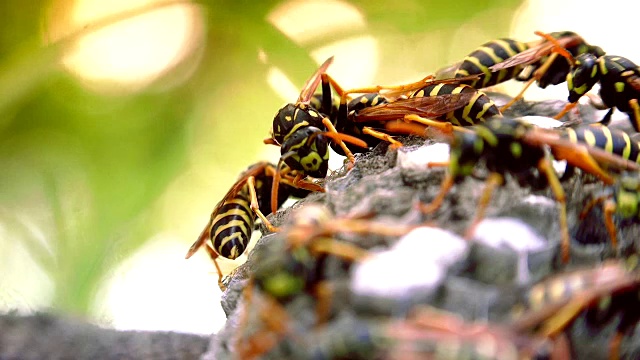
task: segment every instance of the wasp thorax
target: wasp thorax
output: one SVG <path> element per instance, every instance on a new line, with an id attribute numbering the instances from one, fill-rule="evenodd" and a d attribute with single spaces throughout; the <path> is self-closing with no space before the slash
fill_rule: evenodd
<path id="1" fill-rule="evenodd" d="M 329 154 L 328 147 L 328 138 L 322 135 L 323 131 L 316 127 L 310 126 L 306 126 L 297 130 L 286 139 L 281 148 L 281 154 L 285 157 L 284 161 L 288 166 L 294 170 L 302 171 L 305 174 L 314 177 L 323 178 L 327 175 Z"/>
<path id="2" fill-rule="evenodd" d="M 322 127 L 322 116 L 319 112 L 308 105 L 303 103 L 294 104 L 290 103 L 282 107 L 276 114 L 274 118 L 272 128 L 273 134 L 273 138 L 281 144 L 300 127 L 309 126 Z"/>
<path id="3" fill-rule="evenodd" d="M 580 55 L 576 59 L 576 63 L 574 68 L 567 76 L 567 81 L 569 92 L 569 102 L 576 102 L 578 99 L 589 91 L 599 79 L 599 74 L 597 66 L 597 58 L 593 55 L 588 53 Z"/>

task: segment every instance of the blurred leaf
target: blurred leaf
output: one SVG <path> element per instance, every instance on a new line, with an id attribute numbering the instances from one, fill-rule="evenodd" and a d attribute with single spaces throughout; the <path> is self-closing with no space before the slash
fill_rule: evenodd
<path id="1" fill-rule="evenodd" d="M 514 9 L 521 2 L 512 0 L 462 1 L 454 5 L 434 0 L 390 3 L 379 1 L 349 1 L 363 13 L 368 28 L 334 29 L 319 27 L 316 39 L 302 45 L 289 38 L 268 22 L 269 14 L 284 1 L 201 1 L 206 27 L 200 65 L 186 82 L 177 87 L 164 86 L 163 79 L 141 93 L 108 95 L 92 92 L 60 66 L 60 55 L 73 43 L 77 36 L 103 26 L 105 22 L 96 22 L 52 46 L 42 46 L 43 10 L 49 4 L 39 1 L 26 3 L 10 0 L 0 5 L 3 17 L 0 27 L 0 166 L 6 171 L 0 174 L 0 207 L 0 224 L 12 228 L 42 268 L 50 272 L 55 284 L 54 306 L 61 311 L 85 314 L 89 311 L 96 290 L 117 263 L 134 252 L 157 231 L 158 221 L 152 217 L 153 207 L 171 183 L 189 166 L 192 156 L 209 163 L 213 169 L 245 168 L 264 147 L 261 140 L 266 137 L 275 113 L 283 102 L 267 82 L 270 67 L 280 68 L 296 86 L 301 86 L 317 67 L 310 53 L 319 47 L 366 32 L 380 38 L 392 38 L 438 31 L 455 31 L 456 27 L 486 11 L 505 8 Z M 52 248 L 39 247 L 34 235 L 15 218 L 22 213 L 30 214 Z M 193 154 L 195 146 L 205 143 L 215 148 L 213 153 Z M 497 32 L 508 27 L 510 19 L 504 18 L 490 30 Z M 396 57 L 394 49 L 381 47 L 381 59 Z M 262 62 L 261 53 L 266 54 L 266 63 Z M 434 55 L 443 51 L 434 47 Z"/>

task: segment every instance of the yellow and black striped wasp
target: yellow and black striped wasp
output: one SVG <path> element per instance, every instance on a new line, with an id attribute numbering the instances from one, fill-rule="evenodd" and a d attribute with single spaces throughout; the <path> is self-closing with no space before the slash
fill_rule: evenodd
<path id="1" fill-rule="evenodd" d="M 640 131 L 640 107 L 638 103 L 640 96 L 640 69 L 635 63 L 621 56 L 608 55 L 597 57 L 591 54 L 583 54 L 574 58 L 568 57 L 572 64 L 572 70 L 567 76 L 567 83 L 569 91 L 568 104 L 555 118 L 559 118 L 576 105 L 578 100 L 590 90 L 596 83 L 600 83 L 599 94 L 602 100 L 601 109 L 610 109 L 601 122 L 604 124 L 608 123 L 615 108 L 627 114 L 635 131 Z"/>
<path id="2" fill-rule="evenodd" d="M 417 82 L 398 86 L 379 86 L 355 89 L 344 91 L 329 77 L 329 81 L 340 96 L 339 114 L 337 124 L 348 124 L 340 126 L 349 134 L 349 127 L 358 129 L 379 139 L 383 139 L 391 142 L 395 145 L 400 145 L 385 134 L 378 131 L 370 131 L 374 128 L 384 129 L 388 122 L 403 120 L 409 122 L 418 122 L 429 126 L 448 134 L 452 132 L 453 126 L 466 126 L 481 122 L 490 117 L 500 114 L 498 109 L 487 95 L 467 85 L 461 84 L 461 81 L 478 78 L 478 74 L 461 79 L 450 79 L 436 80 L 433 76 L 429 76 Z M 346 99 L 348 95 L 356 93 L 364 94 L 347 103 Z"/>
<path id="3" fill-rule="evenodd" d="M 557 200 L 561 232 L 562 258 L 565 262 L 569 260 L 570 241 L 566 213 L 566 201 L 564 191 L 552 166 L 551 158 L 546 152 L 547 146 L 556 159 L 566 160 L 569 165 L 577 167 L 588 173 L 593 174 L 606 184 L 611 185 L 616 179 L 602 167 L 626 170 L 638 170 L 638 165 L 626 159 L 596 147 L 563 139 L 560 133 L 537 128 L 525 122 L 510 118 L 497 117 L 470 128 L 456 128 L 451 142 L 450 161 L 445 164 L 449 170 L 441 185 L 440 191 L 429 204 L 421 204 L 420 208 L 425 213 L 432 213 L 440 207 L 447 194 L 456 181 L 460 181 L 472 174 L 476 165 L 481 162 L 485 164 L 490 173 L 486 181 L 486 185 L 468 235 L 477 223 L 483 218 L 493 190 L 504 182 L 505 175 L 509 174 L 523 186 L 538 188 L 550 187 Z M 417 124 L 389 124 L 393 131 L 402 130 L 420 135 L 425 131 Z"/>
<path id="4" fill-rule="evenodd" d="M 273 205 L 278 209 L 290 196 L 299 197 L 304 197 L 311 191 L 323 191 L 322 187 L 318 186 L 314 187 L 309 186 L 304 189 L 297 188 L 292 182 L 291 175 L 287 167 L 284 177 L 278 180 L 282 189 L 279 193 L 274 205 L 271 198 L 272 184 L 275 180 L 276 170 L 275 166 L 267 162 L 259 162 L 254 164 L 241 174 L 239 178 L 212 211 L 209 221 L 197 239 L 187 252 L 186 259 L 190 258 L 203 245 L 213 260 L 219 275 L 218 285 L 223 289 L 222 278 L 222 272 L 216 260 L 220 256 L 230 259 L 236 259 L 244 252 L 250 240 L 256 218 L 257 216 L 270 231 L 276 230 L 264 215 L 270 213 Z M 207 244 L 207 240 L 211 240 L 211 245 Z"/>
<path id="5" fill-rule="evenodd" d="M 555 338 L 563 333 L 585 309 L 587 322 L 597 326 L 609 321 L 615 321 L 615 332 L 609 343 L 608 355 L 610 359 L 620 359 L 620 346 L 625 334 L 633 330 L 640 319 L 640 300 L 638 291 L 640 287 L 640 276 L 637 255 L 627 259 L 606 262 L 597 266 L 584 269 L 578 269 L 543 280 L 530 288 L 526 295 L 527 300 L 526 311 L 516 316 L 509 326 L 517 332 L 530 332 L 545 338 Z"/>
<path id="6" fill-rule="evenodd" d="M 343 142 L 349 142 L 361 147 L 368 147 L 365 142 L 355 137 L 343 134 L 337 132 L 327 113 L 323 113 L 315 109 L 311 103 L 313 95 L 321 80 L 321 76 L 327 69 L 333 61 L 333 57 L 327 59 L 305 83 L 296 103 L 289 103 L 279 109 L 274 118 L 271 131 L 271 137 L 263 141 L 267 144 L 273 144 L 281 147 L 281 157 L 277 166 L 276 179 L 273 184 L 272 201 L 272 207 L 276 203 L 279 172 L 282 162 L 297 173 L 294 183 L 297 187 L 304 176 L 310 176 L 316 178 L 323 178 L 327 175 L 329 154 L 329 140 L 337 142 L 352 163 L 356 162 L 353 155 Z M 327 99 L 330 107 L 331 99 Z"/>
<path id="7" fill-rule="evenodd" d="M 622 157 L 636 163 L 640 163 L 640 143 L 632 138 L 629 134 L 621 130 L 610 128 L 600 123 L 579 126 L 575 128 L 568 127 L 559 130 L 561 136 L 575 143 L 584 143 L 590 146 L 599 148 L 605 151 Z M 564 180 L 572 175 L 574 168 L 568 165 L 562 178 Z"/>
<path id="8" fill-rule="evenodd" d="M 613 129 L 599 123 L 584 125 L 574 128 L 565 128 L 557 130 L 562 138 L 577 144 L 585 144 L 591 147 L 598 148 L 606 152 L 620 157 L 633 163 L 640 164 L 640 143 L 634 140 L 625 132 L 617 129 Z M 598 203 L 604 201 L 605 224 L 609 233 L 613 249 L 617 249 L 616 231 L 613 222 L 613 214 L 617 212 L 625 219 L 638 215 L 633 207 L 637 206 L 640 188 L 637 188 L 636 173 L 624 172 L 616 181 L 602 196 L 597 198 L 582 211 L 581 218 L 585 217 L 589 210 Z M 574 166 L 568 165 L 561 179 L 565 180 L 573 174 Z M 606 168 L 606 162 L 601 167 Z M 616 207 L 617 202 L 621 208 Z"/>
<path id="9" fill-rule="evenodd" d="M 504 111 L 519 99 L 533 82 L 537 82 L 539 87 L 545 88 L 549 85 L 556 85 L 564 81 L 570 70 L 570 63 L 551 50 L 560 45 L 573 56 L 588 53 L 600 56 L 605 55 L 600 47 L 590 45 L 576 33 L 568 31 L 545 33 L 535 32 L 545 39 L 526 43 L 511 39 L 500 39 L 487 42 L 467 56 L 461 63 L 454 65 L 455 70 L 454 78 L 460 78 L 475 74 L 482 75 L 478 79 L 463 82 L 479 89 L 495 85 L 511 79 L 527 82 L 523 88 L 510 102 L 503 106 L 500 110 Z M 551 37 L 555 42 L 549 41 Z"/>
<path id="10" fill-rule="evenodd" d="M 391 321 L 388 327 L 387 334 L 390 343 L 396 342 L 395 346 L 400 353 L 399 358 L 420 358 L 430 356 L 454 359 L 567 359 L 571 356 L 568 342 L 565 338 L 551 339 L 547 337 L 529 334 L 525 328 L 516 330 L 508 324 L 498 324 L 483 322 L 471 322 L 463 320 L 461 316 L 438 309 L 426 306 L 420 306 L 410 312 L 406 319 L 399 321 Z"/>
<path id="11" fill-rule="evenodd" d="M 395 146 L 402 146 L 387 134 L 379 131 L 385 127 L 384 123 L 390 120 L 401 119 L 426 122 L 435 127 L 450 130 L 451 124 L 471 124 L 498 113 L 497 109 L 486 95 L 465 85 L 459 85 L 460 79 L 437 80 L 428 77 L 416 83 L 399 86 L 377 86 L 345 90 L 327 73 L 321 73 L 322 93 L 313 97 L 312 106 L 322 113 L 329 115 L 338 132 L 364 140 L 368 147 L 355 147 L 353 152 L 364 152 L 384 140 Z M 336 152 L 343 154 L 342 149 L 338 147 L 339 143 L 335 142 L 330 145 Z M 334 100 L 332 87 L 339 99 Z M 350 94 L 362 94 L 360 95 L 349 99 Z M 475 75 L 464 79 L 476 78 Z"/>
<path id="12" fill-rule="evenodd" d="M 368 251 L 353 244 L 339 239 L 340 234 L 374 234 L 392 237 L 400 237 L 416 227 L 411 225 L 392 225 L 376 222 L 362 216 L 336 217 L 325 206 L 307 203 L 293 212 L 289 222 L 278 235 L 284 238 L 278 238 L 256 249 L 252 274 L 248 286 L 244 288 L 245 308 L 258 312 L 263 324 L 261 331 L 247 336 L 245 332 L 249 314 L 245 313 L 243 318 L 239 322 L 238 348 L 242 358 L 255 358 L 267 352 L 285 338 L 295 336 L 287 326 L 292 320 L 285 307 L 294 299 L 303 295 L 313 296 L 316 317 L 315 324 L 319 326 L 327 323 L 333 316 L 331 306 L 335 289 L 334 284 L 336 273 L 342 271 L 346 277 L 352 264 L 361 260 L 368 256 Z M 255 307 L 246 304 L 254 300 L 258 303 Z M 334 264 L 329 272 L 327 264 Z"/>
<path id="13" fill-rule="evenodd" d="M 552 359 L 565 360 L 570 358 L 570 347 L 566 338 L 550 339 L 525 333 L 517 333 L 507 325 L 497 324 L 478 321 L 466 321 L 457 314 L 424 305 L 411 308 L 407 315 L 402 317 L 382 316 L 368 318 L 358 317 L 337 323 L 332 323 L 305 333 L 301 336 L 287 338 L 286 349 L 295 355 L 291 358 L 337 359 L 473 359 L 498 360 L 535 359 Z"/>
<path id="14" fill-rule="evenodd" d="M 583 210 L 580 214 L 580 218 L 584 219 L 594 206 L 601 204 L 603 209 L 605 226 L 608 232 L 613 248 L 617 250 L 617 230 L 614 221 L 614 215 L 617 215 L 624 220 L 640 218 L 640 175 L 636 172 L 630 172 L 628 173 L 623 173 L 616 183 L 606 189 L 598 196 L 589 201 Z"/>

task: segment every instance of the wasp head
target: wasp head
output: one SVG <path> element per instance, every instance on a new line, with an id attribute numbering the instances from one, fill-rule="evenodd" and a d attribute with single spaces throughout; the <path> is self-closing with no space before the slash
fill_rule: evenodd
<path id="1" fill-rule="evenodd" d="M 449 165 L 449 172 L 458 180 L 463 178 L 466 176 L 471 174 L 475 166 L 483 154 L 485 145 L 483 139 L 475 133 L 456 133 L 454 140 L 451 146 Z"/>
<path id="2" fill-rule="evenodd" d="M 298 128 L 306 126 L 321 126 L 323 117 L 320 113 L 311 106 L 304 103 L 299 103 L 295 104 L 289 103 L 279 109 L 274 118 L 272 126 L 272 136 L 279 144 L 283 144 Z"/>
<path id="3" fill-rule="evenodd" d="M 600 75 L 597 63 L 597 58 L 592 54 L 586 53 L 577 57 L 575 61 L 575 65 L 571 72 L 567 76 L 567 83 L 569 91 L 568 101 L 572 103 L 578 101 L 578 99 L 589 91 L 599 79 Z"/>
<path id="4" fill-rule="evenodd" d="M 328 143 L 328 138 L 322 135 L 323 131 L 316 127 L 310 126 L 306 126 L 300 128 L 290 135 L 282 145 L 281 150 L 282 158 L 287 166 L 294 170 L 300 171 L 307 175 L 318 178 L 323 178 L 327 175 L 328 167 L 329 152 Z"/>

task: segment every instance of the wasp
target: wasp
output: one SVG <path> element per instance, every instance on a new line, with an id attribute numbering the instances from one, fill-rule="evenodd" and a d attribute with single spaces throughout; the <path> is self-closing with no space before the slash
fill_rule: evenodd
<path id="1" fill-rule="evenodd" d="M 611 359 L 618 359 L 621 342 L 626 332 L 630 331 L 640 319 L 638 291 L 640 287 L 640 274 L 637 269 L 638 263 L 637 255 L 627 259 L 607 262 L 598 267 L 576 270 L 563 274 L 558 275 L 534 285 L 527 293 L 529 310 L 516 317 L 510 325 L 517 332 L 532 331 L 545 338 L 552 338 L 559 335 L 585 310 L 593 310 L 586 314 L 591 321 L 603 321 L 615 314 L 620 314 L 621 318 L 617 325 L 615 334 L 610 343 L 609 353 Z"/>
<path id="2" fill-rule="evenodd" d="M 366 93 L 349 100 L 345 98 L 342 102 L 340 97 L 334 99 L 331 88 L 333 87 L 339 95 L 344 92 L 340 86 L 328 74 L 324 73 L 321 78 L 322 80 L 322 93 L 315 94 L 311 100 L 311 106 L 318 111 L 328 114 L 338 133 L 350 135 L 363 140 L 367 145 L 367 147 L 352 146 L 349 150 L 355 153 L 363 153 L 380 143 L 380 141 L 385 140 L 393 145 L 398 146 L 402 145 L 390 137 L 374 129 L 377 124 L 371 123 L 357 123 L 353 121 L 357 113 L 366 108 L 388 103 L 390 99 L 379 93 L 375 92 Z M 344 156 L 347 155 L 342 148 L 337 142 L 331 142 L 330 146 L 337 153 Z"/>
<path id="3" fill-rule="evenodd" d="M 640 108 L 638 104 L 640 97 L 640 70 L 636 64 L 626 58 L 619 56 L 608 55 L 597 57 L 592 54 L 581 54 L 574 59 L 565 54 L 572 64 L 571 72 L 567 76 L 567 83 L 569 91 L 568 99 L 569 103 L 555 118 L 561 118 L 567 112 L 576 105 L 578 100 L 590 90 L 596 83 L 600 83 L 599 95 L 602 100 L 601 109 L 610 109 L 600 123 L 607 124 L 610 120 L 615 108 L 625 113 L 629 116 L 633 127 L 636 132 L 640 131 Z"/>
<path id="4" fill-rule="evenodd" d="M 230 259 L 236 259 L 244 252 L 250 240 L 257 216 L 270 231 L 276 231 L 264 214 L 269 214 L 272 207 L 271 191 L 276 172 L 275 166 L 267 162 L 258 162 L 242 173 L 239 178 L 212 211 L 209 221 L 197 239 L 187 252 L 186 259 L 190 258 L 203 244 L 213 260 L 219 275 L 218 281 L 220 288 L 224 289 L 222 282 L 222 272 L 216 260 L 220 256 Z M 279 208 L 290 196 L 305 197 L 311 190 L 322 191 L 321 187 L 301 189 L 294 186 L 289 175 L 279 180 L 282 188 L 274 205 Z M 207 244 L 207 240 L 211 240 L 211 245 Z"/>
<path id="5" fill-rule="evenodd" d="M 355 146 L 353 152 L 364 152 L 381 141 L 386 141 L 397 147 L 402 145 L 389 135 L 377 130 L 383 128 L 386 121 L 404 119 L 408 121 L 419 121 L 449 132 L 451 131 L 451 124 L 472 124 L 499 113 L 492 101 L 485 94 L 465 85 L 460 85 L 460 81 L 478 77 L 474 75 L 463 79 L 434 80 L 431 76 L 415 83 L 396 87 L 390 86 L 379 86 L 345 90 L 326 72 L 320 72 L 320 81 L 322 85 L 322 93 L 313 95 L 309 103 L 317 112 L 328 115 L 334 127 L 330 131 L 364 140 L 365 147 L 351 141 Z M 331 142 L 331 146 L 336 152 L 351 157 L 350 153 L 344 152 L 346 148 L 339 141 Z M 332 87 L 338 96 L 339 100 L 333 98 Z M 362 94 L 353 98 L 349 99 L 350 94 Z"/>
<path id="6" fill-rule="evenodd" d="M 586 144 L 591 147 L 599 148 L 608 153 L 613 154 L 636 164 L 640 164 L 640 143 L 634 140 L 624 131 L 609 128 L 602 124 L 590 124 L 572 128 L 565 128 L 560 130 L 561 137 L 578 144 Z M 581 213 L 580 217 L 584 219 L 592 207 L 599 203 L 604 202 L 605 224 L 609 233 L 613 249 L 617 249 L 617 239 L 616 230 L 613 223 L 613 214 L 617 212 L 625 219 L 631 218 L 637 215 L 636 211 L 631 208 L 636 206 L 638 189 L 636 186 L 635 173 L 624 173 L 606 192 L 589 203 Z M 561 180 L 565 179 L 573 174 L 574 166 L 568 166 Z M 620 203 L 621 209 L 617 208 L 616 203 Z"/>
<path id="7" fill-rule="evenodd" d="M 294 298 L 303 294 L 311 294 L 316 301 L 316 321 L 319 325 L 325 323 L 330 315 L 332 286 L 325 272 L 326 261 L 330 256 L 341 262 L 348 268 L 352 263 L 368 255 L 366 251 L 356 246 L 333 238 L 331 234 L 339 230 L 328 223 L 347 225 L 344 221 L 336 221 L 327 208 L 317 205 L 306 205 L 294 212 L 292 221 L 280 232 L 283 238 L 256 249 L 255 268 L 244 293 L 245 309 L 252 308 L 248 304 L 255 300 L 262 302 L 258 311 L 263 326 L 262 330 L 246 339 L 245 329 L 250 315 L 245 312 L 240 322 L 238 344 L 242 358 L 252 358 L 264 354 L 276 345 L 289 334 L 287 324 L 292 321 L 286 310 L 285 305 Z M 349 231 L 349 228 L 341 228 L 340 231 Z"/>
<path id="8" fill-rule="evenodd" d="M 282 231 L 286 239 L 278 245 L 264 250 L 264 260 L 259 261 L 254 276 L 254 282 L 260 290 L 279 300 L 288 299 L 304 290 L 308 292 L 323 279 L 322 274 L 315 268 L 319 265 L 318 258 L 327 255 L 339 257 L 350 263 L 363 259 L 367 255 L 367 251 L 336 238 L 340 234 L 373 234 L 392 237 L 400 237 L 416 227 L 408 225 L 391 225 L 370 220 L 364 215 L 357 215 L 341 217 L 333 216 L 326 207 L 314 204 L 307 204 L 294 212 L 291 222 Z M 296 284 L 301 286 L 287 286 L 283 284 Z"/>
<path id="9" fill-rule="evenodd" d="M 358 138 L 337 132 L 328 115 L 331 105 L 330 97 L 322 100 L 322 112 L 316 110 L 312 104 L 312 100 L 315 90 L 321 82 L 321 76 L 328 68 L 334 59 L 330 56 L 305 83 L 296 103 L 289 103 L 279 109 L 274 118 L 271 130 L 271 137 L 263 141 L 267 144 L 273 144 L 281 147 L 281 157 L 277 165 L 276 179 L 273 183 L 272 196 L 272 211 L 275 212 L 275 204 L 277 199 L 279 170 L 283 163 L 293 170 L 298 172 L 294 182 L 295 186 L 302 184 L 301 179 L 305 176 L 317 178 L 323 178 L 327 175 L 329 154 L 329 140 L 337 142 L 349 159 L 352 164 L 356 161 L 353 155 L 343 142 L 349 142 L 361 147 L 367 147 L 366 143 Z"/>
<path id="10" fill-rule="evenodd" d="M 547 337 L 527 335 L 522 329 L 516 331 L 508 325 L 491 324 L 484 322 L 472 322 L 464 321 L 459 315 L 430 307 L 426 306 L 420 306 L 409 313 L 407 319 L 389 326 L 389 332 L 391 340 L 400 340 L 413 344 L 413 346 L 395 346 L 400 350 L 410 351 L 404 355 L 414 354 L 429 355 L 440 355 L 444 358 L 459 359 L 465 358 L 474 359 L 568 359 L 570 352 L 568 342 L 562 338 L 552 341 Z"/>
<path id="11" fill-rule="evenodd" d="M 476 165 L 483 161 L 490 173 L 487 178 L 484 191 L 474 220 L 467 235 L 471 234 L 476 225 L 483 217 L 494 189 L 502 184 L 507 173 L 521 184 L 538 190 L 549 186 L 557 199 L 561 237 L 562 259 L 566 263 L 569 259 L 570 241 L 567 222 L 565 193 L 551 164 L 551 156 L 547 153 L 546 148 L 550 149 L 553 156 L 596 176 L 607 185 L 614 184 L 614 177 L 601 166 L 627 170 L 637 170 L 639 165 L 601 149 L 563 139 L 560 134 L 539 129 L 525 122 L 510 118 L 497 117 L 470 128 L 457 128 L 451 140 L 450 159 L 448 163 L 439 165 L 448 166 L 448 171 L 438 193 L 431 203 L 419 205 L 423 213 L 432 213 L 440 207 L 446 195 L 455 183 L 471 175 Z M 415 127 L 407 130 L 419 134 L 424 133 L 424 129 L 416 129 Z"/>
<path id="12" fill-rule="evenodd" d="M 465 321 L 457 314 L 425 306 L 420 306 L 410 310 L 405 318 L 379 317 L 372 319 L 357 318 L 317 329 L 303 337 L 291 339 L 289 349 L 293 348 L 297 358 L 332 359 L 492 359 L 570 359 L 570 348 L 566 339 L 551 340 L 526 334 L 517 334 L 506 326 L 477 322 Z"/>
<path id="13" fill-rule="evenodd" d="M 629 117 L 633 127 L 636 132 L 640 131 L 640 107 L 637 102 L 640 97 L 640 68 L 630 60 L 621 56 L 587 53 L 581 54 L 576 57 L 564 50 L 561 44 L 550 37 L 549 42 L 554 43 L 553 51 L 565 57 L 571 65 L 571 70 L 566 76 L 569 93 L 568 99 L 569 103 L 555 118 L 559 119 L 570 110 L 577 105 L 577 101 L 590 90 L 596 83 L 600 83 L 599 93 L 602 103 L 596 107 L 609 110 L 600 123 L 608 124 L 615 108 L 626 113 Z"/>
<path id="14" fill-rule="evenodd" d="M 258 356 L 268 351 L 287 336 L 296 336 L 288 333 L 287 325 L 291 320 L 284 307 L 294 299 L 304 294 L 310 295 L 315 299 L 316 325 L 326 324 L 331 318 L 332 296 L 335 290 L 332 279 L 333 272 L 327 273 L 327 265 L 330 261 L 347 272 L 352 264 L 362 260 L 368 256 L 368 251 L 355 245 L 337 238 L 338 234 L 374 234 L 397 237 L 402 236 L 415 227 L 408 225 L 390 225 L 373 221 L 367 218 L 369 214 L 356 215 L 345 217 L 335 217 L 326 207 L 315 204 L 306 204 L 294 212 L 289 223 L 279 233 L 283 238 L 256 249 L 255 266 L 249 285 L 245 289 L 245 300 L 250 299 L 257 293 L 261 303 L 268 306 L 258 312 L 269 320 L 262 320 L 265 329 L 257 335 L 252 335 L 249 341 L 239 340 L 238 347 L 243 349 L 243 358 Z M 241 322 L 240 335 L 244 332 L 244 328 L 248 319 L 246 314 Z M 265 344 L 256 339 L 272 339 Z"/>
<path id="15" fill-rule="evenodd" d="M 375 127 L 384 128 L 388 122 L 398 121 L 415 122 L 429 126 L 448 134 L 452 132 L 454 126 L 467 126 L 482 122 L 491 117 L 500 115 L 499 110 L 486 94 L 460 82 L 464 80 L 476 79 L 479 75 L 473 75 L 463 79 L 450 79 L 436 80 L 433 76 L 429 76 L 417 82 L 398 86 L 377 86 L 372 88 L 352 89 L 348 91 L 342 91 L 340 107 L 343 115 L 344 121 L 358 127 Z M 367 106 L 352 112 L 346 118 L 347 110 L 345 98 L 347 94 L 358 93 L 364 93 L 364 95 L 355 99 L 365 99 L 366 96 L 373 97 L 374 91 L 393 100 L 381 102 L 374 106 Z"/>
<path id="16" fill-rule="evenodd" d="M 608 127 L 603 124 L 599 123 L 580 126 L 576 128 L 565 128 L 559 131 L 563 137 L 574 143 L 585 143 L 592 147 L 596 147 L 636 163 L 640 163 L 640 143 L 632 139 L 626 132 Z M 572 175 L 575 168 L 568 166 L 561 179 L 564 180 Z"/>
<path id="17" fill-rule="evenodd" d="M 609 187 L 598 196 L 591 200 L 587 204 L 580 214 L 580 218 L 584 219 L 594 206 L 601 204 L 603 209 L 605 225 L 609 235 L 613 248 L 617 250 L 617 231 L 614 223 L 613 216 L 617 215 L 624 219 L 632 219 L 640 217 L 640 178 L 638 173 L 624 173 L 613 186 Z"/>
<path id="18" fill-rule="evenodd" d="M 600 47 L 590 45 L 576 33 L 568 31 L 546 33 L 536 32 L 543 40 L 526 43 L 511 39 L 500 39 L 487 42 L 467 56 L 461 63 L 454 65 L 456 69 L 454 77 L 459 78 L 475 74 L 481 74 L 481 78 L 463 82 L 477 88 L 483 88 L 495 85 L 511 79 L 527 82 L 523 88 L 510 102 L 503 106 L 500 110 L 504 111 L 519 99 L 533 82 L 537 82 L 538 86 L 544 89 L 549 85 L 556 85 L 564 81 L 570 70 L 570 63 L 551 50 L 561 45 L 572 56 L 588 53 L 598 56 L 605 55 Z"/>

